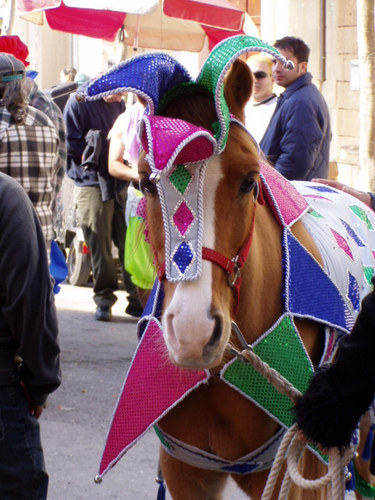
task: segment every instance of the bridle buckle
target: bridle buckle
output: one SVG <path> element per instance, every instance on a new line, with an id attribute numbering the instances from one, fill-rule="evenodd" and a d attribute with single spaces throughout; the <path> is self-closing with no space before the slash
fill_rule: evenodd
<path id="1" fill-rule="evenodd" d="M 241 277 L 241 272 L 240 268 L 237 263 L 238 261 L 239 256 L 237 254 L 237 256 L 231 259 L 231 261 L 234 264 L 233 271 L 227 273 L 228 279 L 228 283 L 231 288 L 235 288 L 237 280 Z"/>

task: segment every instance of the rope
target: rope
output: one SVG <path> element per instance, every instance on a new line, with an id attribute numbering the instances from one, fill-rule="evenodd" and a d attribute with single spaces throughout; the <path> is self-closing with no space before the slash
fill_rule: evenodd
<path id="1" fill-rule="evenodd" d="M 264 500 L 270 500 L 272 495 L 284 461 L 287 459 L 287 469 L 284 476 L 279 495 L 279 500 L 287 500 L 292 482 L 302 489 L 311 490 L 318 490 L 330 485 L 331 489 L 330 500 L 341 500 L 344 498 L 345 480 L 345 468 L 353 456 L 353 450 L 350 446 L 341 452 L 339 448 L 330 448 L 329 453 L 328 472 L 320 478 L 313 480 L 308 480 L 302 477 L 298 469 L 298 463 L 306 445 L 299 440 L 297 434 L 298 428 L 295 423 L 287 431 L 280 445 L 267 480 L 261 499 Z M 244 349 L 239 356 L 245 359 L 282 394 L 286 395 L 293 401 L 302 394 L 293 385 L 278 372 L 272 368 L 250 349 Z"/>
<path id="2" fill-rule="evenodd" d="M 282 394 L 286 395 L 293 401 L 302 394 L 286 379 L 278 372 L 274 369 L 270 367 L 267 363 L 263 362 L 259 356 L 251 349 L 246 349 L 241 352 L 241 356 L 251 363 L 251 365 L 274 386 L 276 390 Z"/>

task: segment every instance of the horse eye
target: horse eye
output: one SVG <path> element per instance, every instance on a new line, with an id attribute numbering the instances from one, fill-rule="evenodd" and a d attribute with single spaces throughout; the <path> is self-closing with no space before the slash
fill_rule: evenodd
<path id="1" fill-rule="evenodd" d="M 150 195 L 154 195 L 158 192 L 157 191 L 156 183 L 150 180 L 151 179 L 147 176 L 148 177 L 142 177 L 140 181 L 140 189 L 143 195 L 149 194 Z"/>
<path id="2" fill-rule="evenodd" d="M 256 184 L 256 182 L 253 178 L 249 176 L 242 182 L 240 188 L 240 192 L 241 194 L 245 194 L 251 192 L 254 188 Z"/>

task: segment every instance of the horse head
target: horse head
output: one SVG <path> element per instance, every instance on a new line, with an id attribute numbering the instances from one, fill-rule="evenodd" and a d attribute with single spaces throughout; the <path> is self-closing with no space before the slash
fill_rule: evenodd
<path id="1" fill-rule="evenodd" d="M 225 150 L 218 155 L 213 139 L 214 125 L 217 121 L 213 96 L 204 89 L 198 87 L 194 93 L 174 99 L 162 112 L 164 116 L 182 120 L 197 126 L 193 128 L 194 133 L 200 134 L 191 145 L 193 153 L 198 153 L 199 158 L 189 158 L 189 151 L 184 151 L 170 169 L 160 171 L 157 184 L 150 181 L 155 173 L 150 164 L 150 149 L 145 145 L 146 154 L 138 165 L 141 181 L 147 200 L 147 215 L 150 239 L 153 247 L 160 279 L 164 280 L 165 297 L 162 323 L 165 340 L 171 360 L 182 367 L 211 367 L 220 362 L 231 332 L 231 317 L 235 308 L 235 295 L 230 284 L 236 280 L 235 271 L 229 274 L 227 270 L 249 237 L 255 201 L 254 193 L 259 179 L 258 149 L 238 123 L 231 125 Z M 236 61 L 225 83 L 238 87 L 244 95 L 243 101 L 238 94 L 231 94 L 232 101 L 228 98 L 229 109 L 234 113 L 237 108 L 240 113 L 250 94 L 251 78 L 246 66 L 242 61 Z M 214 261 L 215 256 L 228 256 L 228 261 L 223 262 L 224 269 Z M 159 141 L 159 149 L 164 146 Z"/>
<path id="2" fill-rule="evenodd" d="M 256 206 L 262 201 L 259 172 L 260 164 L 258 147 L 244 127 L 244 107 L 251 94 L 252 77 L 247 65 L 237 57 L 251 51 L 267 51 L 285 64 L 289 64 L 275 49 L 254 38 L 239 36 L 224 41 L 211 52 L 196 81 L 192 80 L 185 69 L 170 57 L 163 54 L 150 54 L 134 58 L 111 70 L 89 85 L 86 91 L 86 98 L 97 98 L 119 91 L 131 91 L 137 93 L 148 101 L 148 109 L 139 128 L 143 149 L 138 166 L 142 189 L 147 201 L 146 210 L 149 236 L 159 277 L 164 283 L 165 295 L 161 322 L 165 341 L 171 361 L 183 368 L 213 368 L 220 364 L 231 335 L 232 323 L 238 304 L 241 268 L 245 263 L 253 232 Z"/>

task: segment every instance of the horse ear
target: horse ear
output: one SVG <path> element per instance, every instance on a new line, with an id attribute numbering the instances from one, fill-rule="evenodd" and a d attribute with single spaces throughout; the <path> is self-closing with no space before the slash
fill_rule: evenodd
<path id="1" fill-rule="evenodd" d="M 224 80 L 224 96 L 231 114 L 235 115 L 238 120 L 245 124 L 244 108 L 251 95 L 252 89 L 253 79 L 251 71 L 247 64 L 240 59 L 237 59 L 232 66 L 231 70 Z"/>

